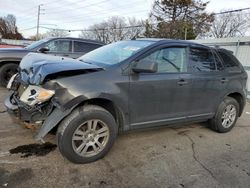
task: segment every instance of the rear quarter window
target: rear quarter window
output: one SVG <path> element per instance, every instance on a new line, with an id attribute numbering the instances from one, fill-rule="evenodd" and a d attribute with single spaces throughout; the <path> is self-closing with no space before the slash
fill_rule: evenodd
<path id="1" fill-rule="evenodd" d="M 228 68 L 233 67 L 239 67 L 239 63 L 237 59 L 236 58 L 233 54 L 230 54 L 230 52 L 222 51 L 218 51 L 218 53 L 222 60 L 224 65 L 224 67 Z"/>

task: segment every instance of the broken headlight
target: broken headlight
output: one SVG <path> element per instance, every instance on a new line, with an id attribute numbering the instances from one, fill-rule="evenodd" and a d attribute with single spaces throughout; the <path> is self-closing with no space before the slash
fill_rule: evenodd
<path id="1" fill-rule="evenodd" d="M 21 101 L 31 106 L 34 106 L 35 104 L 39 104 L 49 100 L 55 93 L 55 91 L 53 90 L 44 89 L 44 88 L 37 86 L 29 85 L 25 91 L 24 91 L 20 97 L 20 101 Z"/>

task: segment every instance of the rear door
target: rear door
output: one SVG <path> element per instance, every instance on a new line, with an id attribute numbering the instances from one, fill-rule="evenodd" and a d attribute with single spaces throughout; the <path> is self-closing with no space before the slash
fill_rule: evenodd
<path id="1" fill-rule="evenodd" d="M 129 102 L 130 122 L 132 127 L 144 127 L 155 126 L 174 121 L 183 121 L 186 117 L 189 108 L 188 104 L 192 95 L 190 91 L 191 82 L 190 75 L 187 70 L 187 46 L 183 45 L 175 45 L 173 46 L 163 46 L 150 52 L 138 61 L 133 63 L 140 63 L 141 61 L 148 60 L 156 62 L 158 65 L 158 71 L 155 73 L 132 73 L 130 80 Z"/>
<path id="2" fill-rule="evenodd" d="M 192 75 L 193 84 L 192 89 L 192 99 L 191 97 L 189 116 L 191 118 L 193 117 L 198 118 L 209 117 L 213 115 L 216 109 L 222 94 L 225 89 L 226 85 L 226 80 L 223 76 L 223 68 L 221 63 L 217 56 L 213 52 L 210 48 L 203 47 L 199 46 L 190 46 L 189 51 L 189 60 L 190 64 L 189 64 Z"/>
<path id="3" fill-rule="evenodd" d="M 222 59 L 224 67 L 223 74 L 224 75 L 223 77 L 226 83 L 224 83 L 228 86 L 226 86 L 227 90 L 225 90 L 225 94 L 227 94 L 231 92 L 237 92 L 235 91 L 242 93 L 244 96 L 244 92 L 242 91 L 246 90 L 246 87 L 247 73 L 245 72 L 243 67 L 233 54 L 226 50 L 220 49 L 221 50 L 217 50 L 219 57 Z"/>

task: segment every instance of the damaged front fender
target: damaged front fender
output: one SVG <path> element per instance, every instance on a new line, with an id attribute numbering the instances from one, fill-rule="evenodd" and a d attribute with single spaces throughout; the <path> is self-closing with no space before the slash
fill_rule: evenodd
<path id="1" fill-rule="evenodd" d="M 71 108 L 66 110 L 62 110 L 58 108 L 55 108 L 53 111 L 46 119 L 43 123 L 38 133 L 35 137 L 35 140 L 44 142 L 43 141 L 43 138 L 55 127 L 67 116 L 70 114 L 75 107 L 76 105 Z"/>

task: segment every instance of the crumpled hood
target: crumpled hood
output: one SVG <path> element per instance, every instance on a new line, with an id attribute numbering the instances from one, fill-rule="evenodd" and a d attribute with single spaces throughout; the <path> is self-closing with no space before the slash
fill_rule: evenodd
<path id="1" fill-rule="evenodd" d="M 67 75 L 70 73 L 70 75 L 79 74 L 82 70 L 82 73 L 86 73 L 89 69 L 89 71 L 94 70 L 101 70 L 102 68 L 95 65 L 85 63 L 81 61 L 69 58 L 48 55 L 44 54 L 30 53 L 24 57 L 21 62 L 19 68 L 20 66 L 20 72 L 21 80 L 26 83 L 34 85 L 38 85 L 42 84 L 45 79 L 49 76 L 57 74 L 61 73 L 60 74 L 60 76 Z"/>

